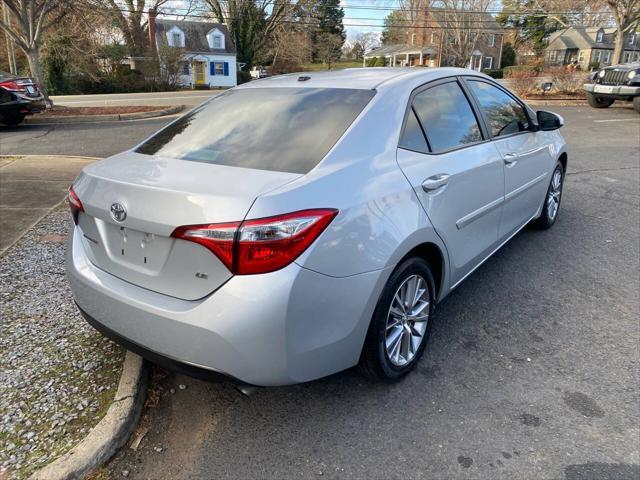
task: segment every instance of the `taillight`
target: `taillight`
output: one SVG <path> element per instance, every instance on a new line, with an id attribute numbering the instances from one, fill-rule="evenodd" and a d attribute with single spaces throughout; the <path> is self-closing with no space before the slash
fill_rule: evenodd
<path id="1" fill-rule="evenodd" d="M 78 220 L 79 212 L 84 212 L 84 208 L 82 203 L 73 188 L 73 186 L 71 186 L 68 191 L 68 201 L 71 213 L 75 224 L 78 225 Z"/>
<path id="2" fill-rule="evenodd" d="M 9 91 L 18 92 L 25 92 L 26 90 L 26 85 L 19 83 L 15 81 L 6 81 L 4 82 L 0 82 L 0 87 L 2 87 Z"/>
<path id="3" fill-rule="evenodd" d="M 204 246 L 214 253 L 225 265 L 229 270 L 233 270 L 233 251 L 235 234 L 241 222 L 235 222 L 233 223 L 227 223 L 183 226 L 175 229 L 171 236 L 182 239 L 194 242 Z"/>
<path id="4" fill-rule="evenodd" d="M 311 209 L 265 218 L 230 223 L 197 225 L 179 227 L 172 233 L 173 237 L 195 242 L 204 246 L 214 253 L 232 273 L 240 275 L 266 273 L 280 269 L 290 264 L 320 235 L 338 213 L 336 209 Z"/>

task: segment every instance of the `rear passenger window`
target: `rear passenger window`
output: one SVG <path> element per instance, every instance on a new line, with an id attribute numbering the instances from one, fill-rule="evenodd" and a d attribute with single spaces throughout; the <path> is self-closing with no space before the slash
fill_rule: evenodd
<path id="1" fill-rule="evenodd" d="M 449 82 L 432 87 L 420 93 L 414 97 L 413 107 L 425 131 L 430 145 L 433 152 L 439 152 L 451 149 L 463 145 L 481 141 L 482 137 L 478 123 L 467 99 L 457 82 Z"/>
<path id="2" fill-rule="evenodd" d="M 406 149 L 423 153 L 428 152 L 428 146 L 422 130 L 415 115 L 415 113 L 412 108 L 409 112 L 402 136 L 399 146 Z"/>
<path id="3" fill-rule="evenodd" d="M 498 88 L 487 83 L 473 80 L 469 80 L 468 83 L 472 91 L 477 98 L 490 131 L 492 137 L 502 136 L 529 130 L 529 124 L 527 115 L 523 107 L 510 96 Z"/>

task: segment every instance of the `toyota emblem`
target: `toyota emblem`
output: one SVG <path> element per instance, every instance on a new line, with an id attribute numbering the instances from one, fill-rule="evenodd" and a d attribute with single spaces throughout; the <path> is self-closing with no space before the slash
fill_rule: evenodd
<path id="1" fill-rule="evenodd" d="M 114 220 L 118 222 L 122 222 L 126 219 L 127 215 L 127 213 L 125 207 L 121 204 L 117 202 L 111 205 L 110 210 L 111 215 Z"/>

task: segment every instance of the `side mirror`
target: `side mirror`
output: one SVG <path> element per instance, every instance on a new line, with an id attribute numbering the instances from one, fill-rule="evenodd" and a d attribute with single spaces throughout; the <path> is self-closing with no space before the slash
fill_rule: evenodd
<path id="1" fill-rule="evenodd" d="M 551 112 L 541 110 L 536 112 L 537 119 L 540 130 L 546 131 L 550 131 L 555 130 L 561 128 L 564 124 L 564 120 L 561 116 Z"/>

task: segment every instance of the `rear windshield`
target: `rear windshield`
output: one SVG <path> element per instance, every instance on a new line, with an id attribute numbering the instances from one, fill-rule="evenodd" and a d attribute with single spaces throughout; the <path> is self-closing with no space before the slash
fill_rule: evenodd
<path id="1" fill-rule="evenodd" d="M 137 148 L 138 153 L 213 164 L 305 174 L 318 164 L 375 94 L 374 90 L 347 89 L 292 88 L 246 88 L 226 92 L 216 97 L 161 131 Z"/>

